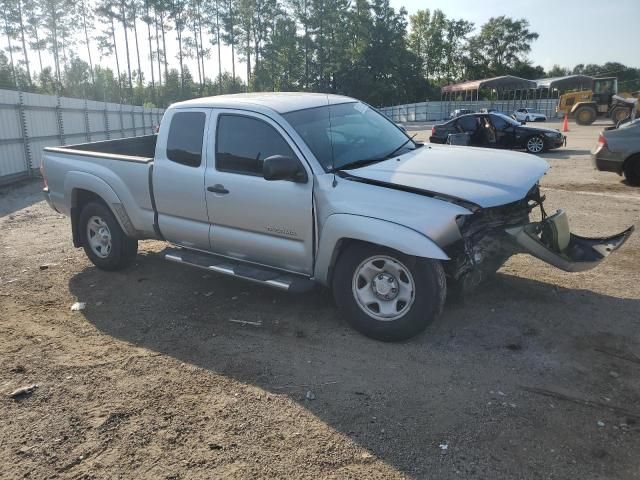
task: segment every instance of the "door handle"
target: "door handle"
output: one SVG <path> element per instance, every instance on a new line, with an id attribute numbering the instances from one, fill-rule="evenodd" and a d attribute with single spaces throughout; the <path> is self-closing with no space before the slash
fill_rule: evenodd
<path id="1" fill-rule="evenodd" d="M 215 184 L 217 185 L 206 187 L 209 192 L 220 194 L 227 194 L 230 192 L 224 186 L 220 184 Z"/>

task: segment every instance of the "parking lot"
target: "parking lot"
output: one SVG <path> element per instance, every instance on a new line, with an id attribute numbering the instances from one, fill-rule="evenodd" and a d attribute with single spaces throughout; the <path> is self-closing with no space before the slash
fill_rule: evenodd
<path id="1" fill-rule="evenodd" d="M 425 478 L 640 479 L 640 236 L 637 232 L 622 249 L 593 271 L 575 274 L 563 273 L 529 256 L 517 255 L 464 303 L 448 303 L 442 316 L 421 335 L 405 343 L 384 344 L 359 335 L 340 318 L 329 293 L 321 289 L 302 295 L 288 295 L 243 282 L 164 262 L 157 253 L 164 247 L 161 242 L 143 241 L 135 268 L 111 274 L 94 268 L 81 250 L 73 249 L 68 219 L 52 211 L 41 198 L 38 181 L 0 190 L 0 460 L 3 478 L 103 478 L 150 479 L 223 478 Z M 627 186 L 618 175 L 594 171 L 589 154 L 604 123 L 582 128 L 571 122 L 567 146 L 542 155 L 552 167 L 542 182 L 548 212 L 562 207 L 568 212 L 573 231 L 584 236 L 601 236 L 622 231 L 640 218 L 640 189 Z M 20 386 L 38 384 L 32 395 L 17 402 L 6 395 Z M 430 124 L 406 125 L 421 141 L 429 138 Z M 74 313 L 69 308 L 75 301 L 86 302 L 86 310 Z"/>

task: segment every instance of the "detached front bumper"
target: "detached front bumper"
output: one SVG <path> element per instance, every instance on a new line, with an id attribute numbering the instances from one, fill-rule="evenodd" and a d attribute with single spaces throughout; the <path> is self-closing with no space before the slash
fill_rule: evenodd
<path id="1" fill-rule="evenodd" d="M 589 270 L 595 267 L 612 253 L 621 247 L 634 231 L 636 227 L 632 226 L 620 233 L 612 236 L 597 238 L 588 238 L 565 232 L 569 239 L 567 245 L 561 250 L 554 246 L 544 238 L 545 222 L 551 221 L 552 216 L 541 222 L 534 222 L 519 226 L 508 228 L 504 230 L 512 237 L 522 250 L 562 270 L 569 272 L 577 272 Z"/>

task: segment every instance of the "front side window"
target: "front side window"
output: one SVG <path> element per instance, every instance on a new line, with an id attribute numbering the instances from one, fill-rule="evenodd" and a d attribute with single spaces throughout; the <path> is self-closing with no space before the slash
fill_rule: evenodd
<path id="1" fill-rule="evenodd" d="M 270 125 L 263 121 L 251 117 L 224 114 L 219 116 L 216 139 L 216 170 L 249 175 L 262 176 L 264 159 L 274 155 L 281 155 L 296 158 L 296 156 L 282 136 Z"/>
<path id="2" fill-rule="evenodd" d="M 392 153 L 399 153 L 401 148 L 412 149 L 416 147 L 406 134 L 388 119 L 370 107 L 360 102 L 350 102 L 306 109 L 283 114 L 285 118 L 302 138 L 326 171 L 342 168 L 365 161 L 382 159 Z"/>
<path id="3" fill-rule="evenodd" d="M 193 167 L 200 167 L 202 156 L 202 148 L 206 115 L 202 112 L 177 112 L 172 117 L 167 142 L 167 148 L 166 153 L 169 160 L 185 165 Z"/>
<path id="4" fill-rule="evenodd" d="M 490 116 L 492 124 L 496 129 L 500 130 L 505 128 L 510 125 L 517 126 L 521 124 L 512 118 L 502 114 L 491 114 Z"/>

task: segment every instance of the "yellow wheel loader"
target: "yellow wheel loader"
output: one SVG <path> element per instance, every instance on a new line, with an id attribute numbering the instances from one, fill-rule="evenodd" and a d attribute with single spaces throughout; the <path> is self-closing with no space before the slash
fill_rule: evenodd
<path id="1" fill-rule="evenodd" d="M 595 78 L 592 90 L 569 92 L 560 96 L 556 111 L 563 116 L 567 113 L 580 125 L 590 125 L 599 117 L 610 117 L 615 124 L 631 116 L 635 104 L 624 100 L 626 98 L 637 97 L 638 91 L 634 94 L 624 93 L 618 94 L 617 77 Z"/>

